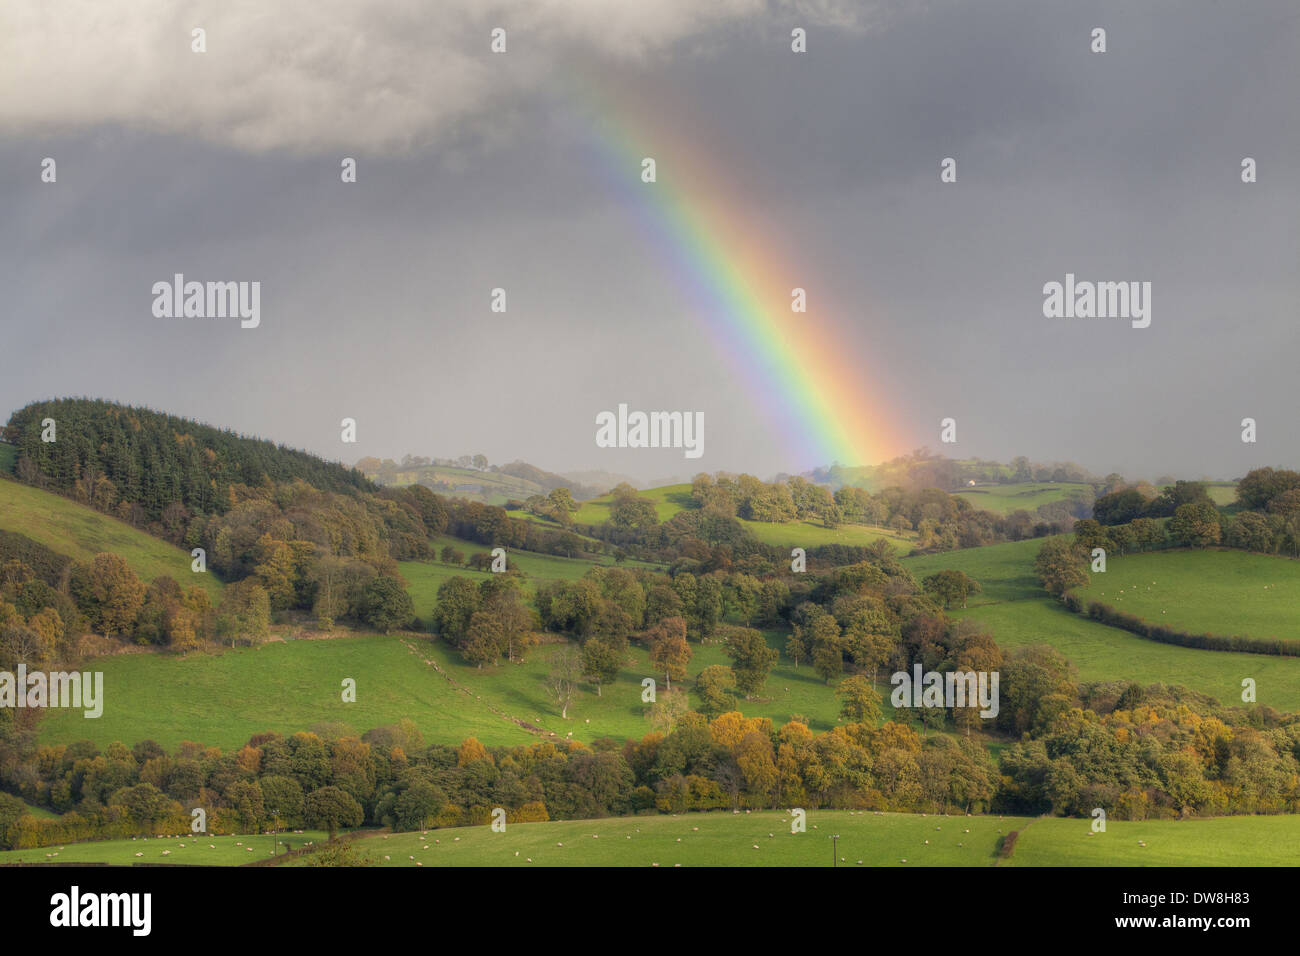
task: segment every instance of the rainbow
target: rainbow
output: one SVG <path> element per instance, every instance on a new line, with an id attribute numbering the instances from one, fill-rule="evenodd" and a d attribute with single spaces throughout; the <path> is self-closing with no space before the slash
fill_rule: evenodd
<path id="1" fill-rule="evenodd" d="M 793 287 L 807 287 L 811 272 L 791 265 L 788 256 L 767 238 L 750 197 L 733 196 L 734 186 L 677 131 L 653 127 L 652 112 L 614 103 L 584 82 L 581 98 L 589 104 L 588 139 L 610 186 L 633 209 L 646 236 L 660 252 L 678 283 L 691 290 L 716 348 L 772 422 L 774 437 L 783 433 L 804 467 L 837 462 L 845 467 L 878 463 L 902 447 L 863 383 L 863 371 L 855 366 L 817 300 L 826 301 L 816 288 L 808 288 L 808 312 L 795 314 L 790 307 Z M 671 164 L 657 158 L 657 181 L 651 185 L 641 182 L 641 163 L 645 156 L 671 157 Z M 636 128 L 623 118 L 636 116 Z"/>

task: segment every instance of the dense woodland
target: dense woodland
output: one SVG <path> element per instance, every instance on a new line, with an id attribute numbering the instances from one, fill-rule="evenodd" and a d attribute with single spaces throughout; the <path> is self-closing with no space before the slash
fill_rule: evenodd
<path id="1" fill-rule="evenodd" d="M 1200 482 L 1178 481 L 1156 495 L 1150 487 L 1121 487 L 1097 499 L 1094 508 L 1095 528 L 1089 525 L 1089 537 L 1104 548 L 1108 540 L 1112 549 L 1123 553 L 1132 543 L 1131 531 L 1143 521 L 1169 517 L 1169 540 L 1182 547 L 1226 546 L 1252 551 L 1300 556 L 1300 472 L 1268 467 L 1252 470 L 1238 482 L 1236 504 L 1220 512 Z"/>
<path id="2" fill-rule="evenodd" d="M 362 474 L 300 451 L 155 411 L 91 399 L 63 399 L 34 403 L 14 412 L 4 430 L 5 440 L 18 447 L 18 478 L 29 483 L 82 497 L 106 511 L 125 502 L 127 519 L 160 520 L 168 507 L 176 505 L 195 513 L 224 513 L 233 503 L 228 489 L 238 484 L 256 488 L 300 479 L 323 491 L 347 493 L 374 488 Z M 46 418 L 54 421 L 56 441 L 42 441 Z"/>

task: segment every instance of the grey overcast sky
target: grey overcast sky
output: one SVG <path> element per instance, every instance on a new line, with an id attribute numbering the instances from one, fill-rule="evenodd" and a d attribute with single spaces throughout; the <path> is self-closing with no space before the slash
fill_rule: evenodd
<path id="1" fill-rule="evenodd" d="M 717 332 L 724 306 L 690 293 L 664 239 L 645 229 L 634 191 L 671 187 L 675 156 L 687 150 L 726 184 L 762 247 L 784 252 L 764 281 L 809 289 L 807 328 L 820 330 L 871 397 L 867 445 L 883 458 L 924 445 L 952 456 L 1077 461 L 1100 473 L 1232 477 L 1262 464 L 1299 464 L 1300 9 L 1293 0 L 1178 2 L 729 0 L 353 1 L 6 0 L 0 7 L 1 416 L 37 398 L 84 394 L 162 409 L 342 459 L 479 453 L 560 471 L 599 468 L 650 479 L 705 470 L 796 471 L 826 463 L 768 367 Z M 594 416 L 622 402 L 635 409 L 704 411 L 706 453 L 596 448 Z M 152 285 L 177 273 L 193 279 L 261 282 L 261 327 L 241 330 L 237 320 L 154 318 Z M 1082 280 L 1152 282 L 1151 323 L 1043 317 L 1043 286 L 1070 273 Z M 642 184 L 635 156 L 623 168 L 592 151 L 601 109 L 659 166 L 659 185 Z M 958 444 L 940 445 L 939 421 L 956 418 Z M 341 418 L 358 420 L 357 444 L 340 443 Z M 358 182 L 340 182 L 341 158 L 358 159 Z M 1242 418 L 1258 420 L 1258 443 L 1242 444 Z M 507 289 L 507 313 L 489 311 L 492 288 Z M 807 53 L 790 52 L 792 28 L 807 29 Z M 944 157 L 957 159 L 957 182 L 939 182 Z M 1242 158 L 1257 160 L 1258 182 L 1242 183 Z M 490 32 L 505 27 L 506 53 L 490 52 Z M 40 181 L 44 157 L 56 159 L 57 183 Z M 1106 53 L 1090 52 L 1094 27 L 1106 29 Z M 194 27 L 206 31 L 206 53 L 191 52 Z"/>

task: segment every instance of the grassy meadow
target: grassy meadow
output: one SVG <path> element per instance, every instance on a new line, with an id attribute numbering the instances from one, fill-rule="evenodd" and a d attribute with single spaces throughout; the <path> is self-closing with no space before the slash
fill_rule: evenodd
<path id="1" fill-rule="evenodd" d="M 802 547 L 806 549 L 827 544 L 866 546 L 878 540 L 886 540 L 900 554 L 907 554 L 912 548 L 911 537 L 887 529 L 849 523 L 842 524 L 839 528 L 829 529 L 817 521 L 793 521 L 782 523 L 754 521 L 741 518 L 738 522 L 760 542 L 784 548 Z M 678 484 L 638 491 L 638 496 L 653 501 L 659 522 L 667 521 L 679 512 L 695 507 L 689 484 Z M 609 520 L 612 494 L 582 503 L 573 520 L 580 524 L 600 524 Z"/>
<path id="2" fill-rule="evenodd" d="M 1026 866 L 1086 866 L 1129 867 L 1152 866 L 1295 866 L 1295 845 L 1300 839 L 1300 816 L 1242 816 L 1183 820 L 1107 821 L 1105 833 L 1091 833 L 1092 820 L 1046 817 L 1033 820 L 1020 831 L 1012 856 L 999 865 Z"/>
<path id="3" fill-rule="evenodd" d="M 197 574 L 191 570 L 191 556 L 189 552 L 149 535 L 113 518 L 66 498 L 9 480 L 0 480 L 0 528 L 21 533 L 58 552 L 86 563 L 102 552 L 113 552 L 122 555 L 143 580 L 150 581 L 161 575 L 169 575 L 185 588 L 197 583 L 206 588 L 216 604 L 224 585 L 212 572 Z"/>
<path id="4" fill-rule="evenodd" d="M 764 810 L 734 813 L 728 811 L 510 824 L 499 834 L 486 825 L 395 833 L 382 830 L 357 835 L 347 843 L 369 865 L 417 867 L 722 866 L 843 867 L 1022 866 L 1292 866 L 1300 827 L 1298 816 L 1251 816 L 1180 820 L 1108 821 L 1105 833 L 1092 833 L 1091 819 L 981 815 L 955 816 L 832 810 L 808 810 L 804 833 L 792 833 L 789 811 Z M 0 852 L 0 865 L 26 863 L 150 864 L 238 866 L 271 857 L 277 838 L 280 850 L 322 844 L 327 836 L 318 830 L 278 835 L 180 836 L 88 842 Z M 1002 839 L 1013 831 L 1019 833 L 1010 857 L 1000 857 Z M 310 855 L 284 859 L 284 866 L 310 866 Z"/>
<path id="5" fill-rule="evenodd" d="M 1092 486 L 1085 483 L 1063 482 L 1018 482 L 1006 484 L 981 485 L 954 492 L 955 496 L 965 499 L 975 508 L 1005 515 L 1018 510 L 1025 510 L 1032 513 L 1040 506 L 1056 501 L 1078 499 L 1092 493 Z"/>
<path id="6" fill-rule="evenodd" d="M 533 739 L 527 732 L 475 702 L 426 665 L 398 636 L 372 636 L 317 640 L 297 640 L 180 656 L 149 653 L 120 655 L 94 661 L 94 669 L 104 672 L 105 702 L 101 718 L 85 718 L 80 710 L 51 709 L 38 725 L 41 743 L 65 743 L 88 738 L 102 748 L 117 739 L 129 745 L 151 738 L 170 751 L 184 739 L 236 750 L 253 734 L 266 731 L 288 734 L 326 723 L 344 723 L 359 733 L 410 717 L 432 742 L 455 743 L 471 735 L 490 745 L 519 744 Z M 349 676 L 357 682 L 357 702 L 343 703 L 341 681 Z"/>
<path id="7" fill-rule="evenodd" d="M 1300 640 L 1300 562 L 1279 556 L 1227 550 L 1176 550 L 1129 555 L 1108 560 L 1106 576 L 1094 575 L 1091 586 L 1078 592 L 1081 598 L 1098 600 L 1152 622 L 1192 632 Z"/>
<path id="8" fill-rule="evenodd" d="M 460 576 L 477 581 L 486 578 L 492 572 L 473 570 L 467 567 L 435 561 L 410 560 L 398 563 L 399 572 L 408 583 L 407 589 L 413 600 L 417 616 L 427 624 L 436 601 L 437 589 L 448 579 Z M 594 566 L 615 566 L 616 562 L 611 555 L 598 555 L 581 558 L 571 558 L 516 551 L 507 551 L 507 567 L 523 571 L 530 578 L 526 590 L 531 592 L 537 581 L 550 580 L 574 581 L 580 579 Z M 449 545 L 464 553 L 467 558 L 474 553 L 491 551 L 486 546 L 444 535 L 431 540 L 436 552 Z M 627 568 L 657 568 L 647 562 L 628 560 L 621 566 Z"/>
<path id="9" fill-rule="evenodd" d="M 465 498 L 492 505 L 503 505 L 510 499 L 523 500 L 535 494 L 546 494 L 542 486 L 529 480 L 497 472 L 459 468 L 453 466 L 431 465 L 412 468 L 369 472 L 368 476 L 379 483 L 394 486 L 418 484 L 422 481 L 431 481 L 446 486 L 433 489 L 439 493 Z M 479 490 L 470 491 L 467 486 L 473 486 Z"/>
<path id="10" fill-rule="evenodd" d="M 349 844 L 379 865 L 388 866 L 766 866 L 832 866 L 836 844 L 841 866 L 993 866 L 1001 836 L 1030 822 L 1024 818 L 987 816 L 968 817 L 851 811 L 809 810 L 804 833 L 792 834 L 789 811 L 718 812 L 510 824 L 502 834 L 482 826 L 361 837 Z"/>
<path id="11" fill-rule="evenodd" d="M 1236 500 L 1237 487 L 1235 482 L 1206 482 L 1206 489 L 1207 493 L 1215 504 L 1221 507 L 1233 504 Z"/>
<path id="12" fill-rule="evenodd" d="M 788 811 L 718 812 L 508 825 L 502 834 L 485 826 L 363 836 L 350 844 L 379 866 L 797 866 L 894 867 L 915 866 L 1293 866 L 1293 844 L 1300 835 L 1300 816 L 1275 816 L 1146 821 L 1108 821 L 1106 833 L 1091 834 L 1091 819 L 926 815 L 814 809 L 807 814 L 805 833 L 791 834 Z M 1019 833 L 1010 857 L 999 857 L 1002 838 L 1014 830 Z M 285 865 L 306 865 L 302 857 Z"/>
<path id="13" fill-rule="evenodd" d="M 914 545 L 909 536 L 885 529 L 856 524 L 842 524 L 838 528 L 830 529 L 815 521 L 793 521 L 785 523 L 762 522 L 739 519 L 741 525 L 763 543 L 784 548 L 802 547 L 806 549 L 828 544 L 836 544 L 865 547 L 884 539 L 900 556 L 909 553 Z"/>
<path id="14" fill-rule="evenodd" d="M 1033 561 L 1045 538 L 903 559 L 918 579 L 945 568 L 960 569 L 981 583 L 982 593 L 971 598 L 968 609 L 950 611 L 953 617 L 970 617 L 987 627 L 1001 646 L 1008 649 L 1038 644 L 1050 644 L 1074 663 L 1083 681 L 1131 680 L 1143 683 L 1180 684 L 1209 695 L 1227 705 L 1241 705 L 1242 678 L 1256 679 L 1258 702 L 1283 711 L 1300 711 L 1300 660 L 1290 657 L 1209 651 L 1159 643 L 1073 614 L 1043 591 L 1034 574 Z M 1092 585 L 1078 592 L 1154 620 L 1172 621 L 1197 632 L 1242 633 L 1240 622 L 1234 631 L 1228 621 L 1247 620 L 1280 628 L 1300 615 L 1300 563 L 1277 557 L 1230 551 L 1193 551 L 1168 550 L 1111 559 L 1103 588 L 1095 574 Z M 1258 593 L 1250 613 L 1239 619 L 1233 607 Z M 1126 604 L 1112 600 L 1131 575 L 1137 588 L 1124 587 Z M 1182 610 L 1176 619 L 1158 612 L 1178 606 Z M 1229 627 L 1224 631 L 1214 631 L 1215 621 Z M 1145 590 L 1151 581 L 1159 582 L 1150 593 Z"/>
<path id="15" fill-rule="evenodd" d="M 982 591 L 969 600 L 971 606 L 1038 597 L 1044 594 L 1034 572 L 1033 564 L 1038 551 L 1047 538 L 1039 538 L 907 558 L 903 561 L 919 582 L 927 576 L 945 569 L 960 570 L 980 583 Z"/>
<path id="16" fill-rule="evenodd" d="M 342 724 L 358 733 L 410 717 L 429 743 L 458 744 L 471 735 L 488 745 L 518 745 L 553 735 L 588 742 L 601 737 L 640 738 L 652 729 L 641 695 L 643 678 L 654 677 L 662 694 L 665 681 L 651 667 L 646 649 L 634 645 L 617 679 L 600 689 L 584 682 L 565 719 L 545 691 L 544 680 L 556 643 L 533 648 L 524 663 L 505 663 L 481 669 L 466 663 L 455 649 L 428 635 L 399 634 L 269 642 L 263 645 L 181 656 L 151 653 L 126 654 L 95 660 L 94 669 L 104 672 L 105 702 L 102 717 L 91 719 L 71 709 L 49 710 L 40 724 L 40 740 L 47 745 L 89 739 L 102 748 L 116 740 L 129 744 L 151 738 L 169 750 L 185 739 L 235 750 L 257 732 L 272 731 L 287 734 L 325 724 Z M 751 717 L 768 717 L 779 727 L 795 716 L 819 733 L 838 723 L 840 700 L 807 664 L 796 669 L 782 656 L 757 700 L 733 696 L 733 708 Z M 721 644 L 693 644 L 686 688 L 697 708 L 692 678 L 708 665 L 729 663 Z M 341 700 L 341 681 L 347 676 L 357 681 L 357 701 L 347 704 Z M 774 631 L 766 634 L 770 645 L 780 646 L 785 636 Z M 887 684 L 881 683 L 885 712 L 890 713 Z M 913 712 L 907 709 L 898 718 L 912 723 Z"/>
<path id="17" fill-rule="evenodd" d="M 676 484 L 638 491 L 637 496 L 654 502 L 657 517 L 660 522 L 667 521 L 679 512 L 695 507 L 690 484 Z M 609 520 L 614 495 L 609 494 L 582 502 L 574 517 L 575 524 L 602 524 Z"/>
<path id="18" fill-rule="evenodd" d="M 154 864 L 216 866 L 236 866 L 271 857 L 278 841 L 278 850 L 282 855 L 286 850 L 286 843 L 295 848 L 326 841 L 329 835 L 321 831 L 305 831 L 298 833 L 243 835 L 194 835 L 85 842 L 22 850 L 0 851 L 0 866 L 24 863 L 89 863 L 128 866 Z"/>

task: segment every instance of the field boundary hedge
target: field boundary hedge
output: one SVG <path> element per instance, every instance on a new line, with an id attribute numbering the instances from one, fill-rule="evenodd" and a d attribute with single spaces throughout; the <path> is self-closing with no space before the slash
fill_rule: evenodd
<path id="1" fill-rule="evenodd" d="M 1300 641 L 1292 641 L 1276 638 L 1261 638 L 1244 635 L 1231 635 L 1197 634 L 1151 623 L 1137 616 L 1119 610 L 1110 605 L 1097 601 L 1087 601 L 1068 591 L 1062 598 L 1068 610 L 1103 624 L 1121 629 L 1153 641 L 1185 647 L 1218 651 L 1265 654 L 1275 656 L 1300 656 Z"/>

